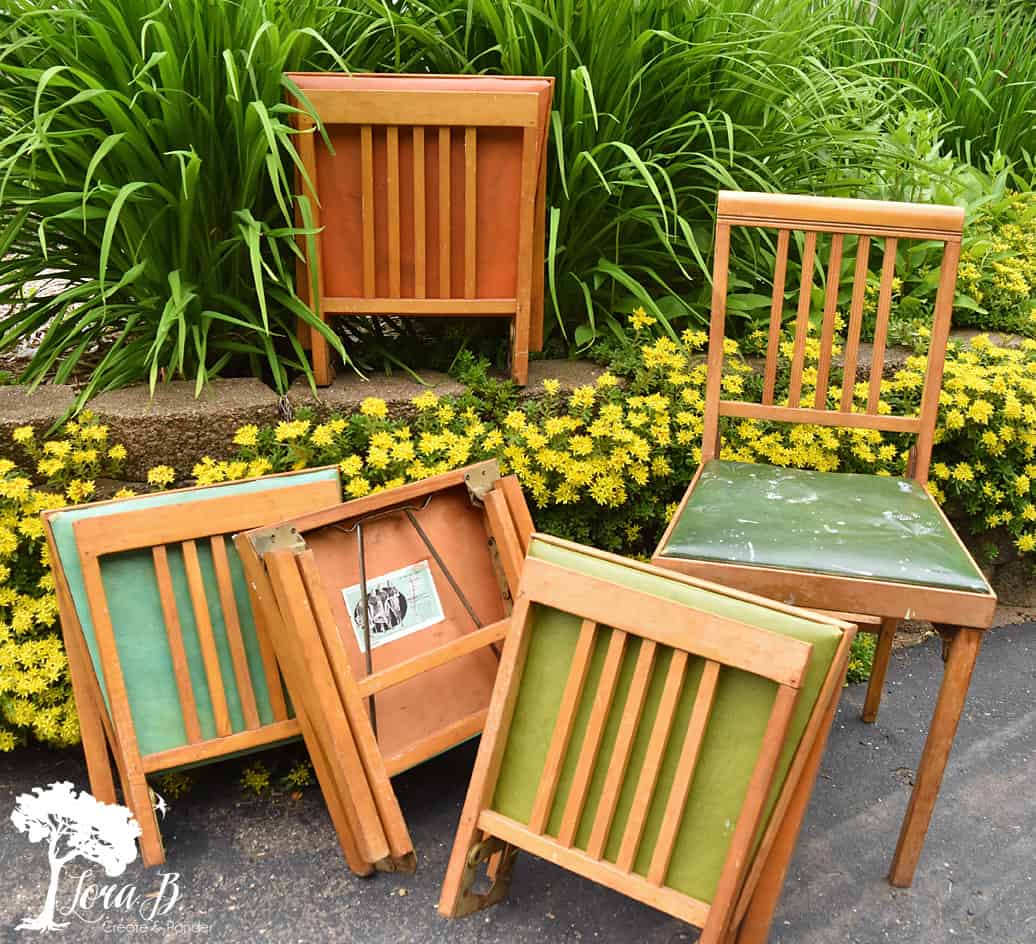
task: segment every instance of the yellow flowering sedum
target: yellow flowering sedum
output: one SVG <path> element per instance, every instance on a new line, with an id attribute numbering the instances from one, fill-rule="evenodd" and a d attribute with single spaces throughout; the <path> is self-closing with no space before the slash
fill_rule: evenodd
<path id="1" fill-rule="evenodd" d="M 357 498 L 483 459 L 495 458 L 503 471 L 519 477 L 539 529 L 632 555 L 650 551 L 699 462 L 703 420 L 706 334 L 689 328 L 676 339 L 664 337 L 643 342 L 636 369 L 621 379 L 610 372 L 562 397 L 559 381 L 544 381 L 544 395 L 520 402 L 511 397 L 442 399 L 429 390 L 414 398 L 410 419 L 390 419 L 385 401 L 367 397 L 354 415 L 327 418 L 318 423 L 305 414 L 272 427 L 241 426 L 232 439 L 239 452 L 231 459 L 203 459 L 189 472 L 200 485 L 320 465 L 338 465 L 346 498 Z M 23 426 L 15 434 L 28 459 L 24 466 L 44 480 L 40 489 L 9 460 L 0 460 L 0 750 L 30 735 L 51 744 L 71 743 L 77 736 L 39 517 L 40 510 L 94 497 L 94 482 L 127 457 L 92 418 L 83 418 L 54 439 L 37 440 L 38 432 Z M 969 346 L 952 349 L 946 364 L 929 488 L 936 499 L 970 518 L 974 528 L 1004 528 L 1020 554 L 1036 553 L 1036 341 L 1009 350 L 980 337 Z M 901 474 L 909 454 L 910 438 L 870 430 L 780 425 L 732 418 L 722 426 L 722 456 L 740 461 L 884 475 Z M 881 386 L 881 411 L 901 415 L 916 413 L 926 366 L 925 357 L 913 357 Z M 757 400 L 762 382 L 728 338 L 724 395 Z M 817 347 L 807 348 L 802 401 L 811 403 L 815 394 Z M 152 469 L 147 479 L 153 488 L 165 488 L 188 472 L 164 466 Z M 840 378 L 829 378 L 828 403 L 841 398 Z M 867 404 L 868 383 L 853 390 L 858 409 Z M 780 379 L 776 401 L 787 403 L 787 383 Z"/>
<path id="2" fill-rule="evenodd" d="M 26 454 L 25 466 L 44 478 L 35 484 L 9 460 L 0 460 L 0 752 L 14 749 L 29 737 L 60 748 L 79 741 L 78 721 L 72 699 L 67 662 L 58 627 L 54 580 L 50 571 L 41 512 L 94 498 L 94 481 L 79 477 L 62 460 L 77 453 L 93 453 L 82 457 L 80 465 L 97 474 L 118 475 L 127 451 L 118 444 L 102 451 L 109 432 L 86 413 L 75 424 L 68 424 L 53 438 L 39 442 L 31 425 L 14 429 L 12 438 Z"/>

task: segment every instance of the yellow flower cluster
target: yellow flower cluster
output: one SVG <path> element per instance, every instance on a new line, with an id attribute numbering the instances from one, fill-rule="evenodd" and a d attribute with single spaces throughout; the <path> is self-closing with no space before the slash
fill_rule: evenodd
<path id="1" fill-rule="evenodd" d="M 27 456 L 24 465 L 42 479 L 45 487 L 40 487 L 9 459 L 0 460 L 0 751 L 11 750 L 29 736 L 57 747 L 75 744 L 79 738 L 78 721 L 71 695 L 67 662 L 58 627 L 54 580 L 50 570 L 41 512 L 94 498 L 94 479 L 100 475 L 117 475 L 127 452 L 122 445 L 108 445 L 109 430 L 86 411 L 75 422 L 66 424 L 56 437 L 39 441 L 33 426 L 17 427 L 11 437 Z"/>
<path id="2" fill-rule="evenodd" d="M 516 473 L 531 501 L 537 525 L 544 530 L 626 553 L 643 553 L 656 540 L 700 459 L 706 373 L 704 331 L 690 330 L 675 338 L 642 339 L 637 367 L 621 380 L 609 372 L 567 391 L 557 379 L 544 380 L 542 395 L 528 400 L 481 398 L 471 393 L 454 401 L 427 391 L 414 398 L 410 417 L 393 419 L 384 400 L 366 397 L 353 415 L 319 419 L 305 414 L 270 427 L 243 425 L 232 439 L 239 452 L 231 459 L 203 459 L 189 473 L 200 485 L 320 465 L 338 465 L 347 497 L 359 497 L 486 458 L 496 457 L 503 471 Z M 29 457 L 29 468 L 49 488 L 39 488 L 10 462 L 0 460 L 0 749 L 12 747 L 28 734 L 53 744 L 71 743 L 77 736 L 39 513 L 43 509 L 95 497 L 95 480 L 118 469 L 126 450 L 107 443 L 108 431 L 89 415 L 68 426 L 57 438 L 39 442 L 33 429 L 20 426 L 12 436 Z M 930 484 L 933 495 L 969 516 L 975 529 L 1004 529 L 1023 555 L 1036 551 L 1036 340 L 1008 349 L 981 337 L 950 350 L 945 369 Z M 721 425 L 722 456 L 738 461 L 898 476 L 909 461 L 910 438 L 868 430 L 785 425 L 731 417 Z M 917 413 L 927 364 L 919 355 L 881 382 L 879 412 L 906 415 Z M 722 388 L 726 398 L 758 399 L 762 380 L 728 339 Z M 800 403 L 816 402 L 818 348 L 807 344 Z M 188 477 L 185 471 L 157 465 L 148 476 L 150 486 L 162 489 Z M 820 398 L 835 406 L 842 398 L 841 384 L 833 377 Z M 788 403 L 788 383 L 783 364 L 774 396 L 777 403 Z M 866 406 L 869 384 L 859 383 L 850 392 L 858 408 Z"/>
<path id="3" fill-rule="evenodd" d="M 958 290 L 983 309 L 984 313 L 971 314 L 970 309 L 961 309 L 959 313 L 967 321 L 983 327 L 993 324 L 999 329 L 1036 336 L 1036 307 L 1032 304 L 1036 294 L 1036 236 L 1031 221 L 1036 210 L 1036 196 L 1032 193 L 1009 193 L 1002 202 L 997 201 L 979 210 L 967 229 L 975 236 L 965 241 L 958 273 Z"/>

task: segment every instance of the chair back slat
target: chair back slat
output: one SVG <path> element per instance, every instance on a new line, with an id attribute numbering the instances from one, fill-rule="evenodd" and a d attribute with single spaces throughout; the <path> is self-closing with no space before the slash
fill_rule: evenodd
<path id="1" fill-rule="evenodd" d="M 212 622 L 204 585 L 204 581 L 198 556 L 196 541 L 192 539 L 180 543 L 197 634 L 201 651 L 217 737 L 228 737 L 233 731 Z"/>
<path id="2" fill-rule="evenodd" d="M 888 334 L 898 240 L 893 237 L 886 239 L 879 291 L 878 303 L 873 344 L 867 408 L 868 413 L 875 414 L 879 412 L 880 389 L 884 368 L 884 359 Z"/>
<path id="3" fill-rule="evenodd" d="M 624 704 L 623 713 L 613 750 L 609 762 L 607 775 L 598 805 L 586 851 L 593 858 L 602 858 L 610 832 L 644 709 L 658 648 L 653 640 L 641 640 L 629 691 Z"/>
<path id="4" fill-rule="evenodd" d="M 771 309 L 762 401 L 765 404 L 773 404 L 778 366 L 780 338 L 783 321 L 784 294 L 789 244 L 790 230 L 779 230 L 771 302 Z"/>
<path id="5" fill-rule="evenodd" d="M 224 535 L 213 535 L 209 541 L 221 610 L 243 717 L 246 729 L 257 729 L 260 725 L 259 715 L 236 601 L 233 587 L 229 560 Z"/>
<path id="6" fill-rule="evenodd" d="M 964 212 L 957 207 L 723 191 L 719 195 L 714 258 L 712 308 L 702 452 L 703 462 L 719 456 L 721 415 L 769 421 L 857 427 L 918 434 L 917 457 L 910 474 L 922 482 L 927 475 L 952 303 Z M 727 400 L 722 397 L 722 370 L 731 229 L 777 229 L 777 243 L 766 359 L 763 376 L 761 404 Z M 922 409 L 917 416 L 890 416 L 882 414 L 881 388 L 892 315 L 897 254 L 904 239 L 941 243 L 940 288 L 935 302 Z M 789 367 L 787 398 L 778 400 L 778 370 L 781 359 L 784 295 L 791 233 L 802 233 L 801 273 Z M 863 325 L 867 309 L 871 239 L 881 239 L 884 244 L 875 315 L 872 352 L 865 407 L 854 404 Z M 856 258 L 842 366 L 842 386 L 837 405 L 829 404 L 829 383 L 835 366 L 840 278 L 847 235 L 856 239 Z M 814 269 L 826 263 L 827 278 L 816 355 L 810 341 Z M 804 388 L 814 380 L 806 366 L 816 357 L 815 386 L 803 404 Z"/>
<path id="7" fill-rule="evenodd" d="M 680 758 L 666 805 L 663 820 L 647 875 L 648 881 L 659 886 L 664 882 L 670 863 L 704 738 L 705 731 L 715 698 L 721 665 L 713 661 L 706 661 L 682 745 Z"/>
<path id="8" fill-rule="evenodd" d="M 582 817 L 592 776 L 614 698 L 618 679 L 629 634 L 616 629 L 611 634 L 600 680 L 597 689 L 586 732 L 577 761 L 573 782 L 565 806 L 558 838 L 564 846 L 572 846 Z"/>
<path id="9" fill-rule="evenodd" d="M 807 231 L 802 256 L 802 269 L 791 366 L 791 375 L 788 399 L 790 407 L 799 407 L 801 399 L 802 373 L 805 361 L 806 345 L 809 329 L 813 267 L 816 252 L 817 236 L 816 231 Z"/>
<path id="10" fill-rule="evenodd" d="M 425 131 L 424 127 L 413 127 L 413 189 L 414 193 L 413 214 L 414 238 L 414 297 L 420 299 L 426 298 L 426 265 L 427 243 L 426 218 L 426 178 Z"/>
<path id="11" fill-rule="evenodd" d="M 858 243 L 849 321 L 844 360 L 842 393 L 840 403 L 840 410 L 847 413 L 852 411 L 853 400 L 863 319 L 870 248 L 870 237 L 861 235 Z"/>
<path id="12" fill-rule="evenodd" d="M 680 696 L 684 687 L 689 660 L 686 652 L 675 650 L 672 655 L 658 709 L 651 732 L 646 761 L 636 787 L 637 792 L 630 811 L 616 863 L 622 868 L 633 869 L 643 838 L 649 812 L 655 799 L 666 746 L 671 738 Z M 660 885 L 664 879 L 684 808 L 681 802 L 677 820 L 671 822 L 664 818 L 653 852 L 647 878 L 650 883 Z M 684 737 L 681 766 L 689 763 L 692 771 L 699 751 L 705 718 L 693 713 Z M 715 691 L 714 670 L 718 673 L 718 664 L 706 661 L 697 698 L 708 702 L 705 712 L 706 717 Z M 666 805 L 667 811 L 679 786 L 675 778 Z M 702 730 L 697 733 L 699 720 Z M 691 783 L 688 776 L 686 787 Z"/>
<path id="13" fill-rule="evenodd" d="M 439 198 L 438 216 L 439 222 L 439 273 L 440 287 L 439 298 L 451 298 L 451 247 L 452 243 L 451 232 L 452 207 L 451 200 L 451 174 L 442 170 L 449 168 L 451 163 L 451 129 L 447 127 L 440 127 L 438 136 Z"/>
<path id="14" fill-rule="evenodd" d="M 362 188 L 361 205 L 361 212 L 363 243 L 363 293 L 366 298 L 376 297 L 375 270 L 375 256 L 376 252 L 375 233 L 373 132 L 370 125 L 363 125 L 360 130 L 360 155 Z"/>
<path id="15" fill-rule="evenodd" d="M 177 689 L 187 744 L 196 744 L 203 739 L 190 676 L 189 666 L 169 568 L 167 551 L 164 545 L 152 547 L 152 555 L 163 616 Z"/>
<path id="16" fill-rule="evenodd" d="M 388 255 L 388 298 L 401 298 L 401 258 L 400 235 L 400 174 L 399 127 L 389 126 L 385 129 L 386 139 L 386 179 L 387 201 Z"/>
<path id="17" fill-rule="evenodd" d="M 464 142 L 465 184 L 464 206 L 465 210 L 464 263 L 465 278 L 464 283 L 464 297 L 471 300 L 477 296 L 476 282 L 477 256 L 477 129 L 473 127 L 466 127 Z"/>
<path id="18" fill-rule="evenodd" d="M 814 404 L 814 409 L 825 409 L 827 405 L 828 384 L 833 353 L 838 298 L 843 252 L 844 234 L 836 233 L 832 235 L 825 292 L 825 298 Z"/>
<path id="19" fill-rule="evenodd" d="M 566 683 L 542 774 L 529 821 L 529 827 L 540 834 L 545 831 L 555 797 L 562 766 L 571 738 L 577 710 L 583 694 L 596 636 L 597 624 L 591 620 L 583 620 Z"/>

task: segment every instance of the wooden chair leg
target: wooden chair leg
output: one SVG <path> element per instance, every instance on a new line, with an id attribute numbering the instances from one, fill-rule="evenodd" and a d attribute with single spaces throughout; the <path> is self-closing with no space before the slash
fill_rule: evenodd
<path id="1" fill-rule="evenodd" d="M 866 723 L 874 723 L 877 717 L 887 673 L 893 643 L 899 620 L 895 618 L 882 618 L 869 681 L 861 719 Z"/>
<path id="2" fill-rule="evenodd" d="M 84 641 L 78 633 L 78 624 L 74 620 L 74 607 L 66 593 L 63 575 L 56 581 L 60 624 L 78 718 L 82 745 L 86 763 L 91 794 L 98 800 L 108 803 L 116 803 L 115 789 L 107 738 L 101 713 L 106 710 L 94 673 L 94 669 Z"/>
<path id="3" fill-rule="evenodd" d="M 108 750 L 107 737 L 100 713 L 105 707 L 98 704 L 86 673 L 93 673 L 92 664 L 83 664 L 85 654 L 76 643 L 66 639 L 66 651 L 79 723 L 81 739 L 86 763 L 91 793 L 96 799 L 106 803 L 116 803 L 116 796 L 111 761 Z"/>
<path id="4" fill-rule="evenodd" d="M 525 311 L 517 316 L 514 323 L 512 334 L 512 347 L 510 357 L 511 376 L 519 386 L 526 386 L 528 380 L 529 340 L 529 312 Z"/>
<path id="5" fill-rule="evenodd" d="M 914 786 L 890 869 L 889 880 L 893 886 L 909 887 L 912 883 L 966 698 L 984 631 L 970 628 L 937 629 L 949 638 L 943 677 L 924 749 L 917 770 Z"/>
<path id="6" fill-rule="evenodd" d="M 319 331 L 313 328 L 310 333 L 311 359 L 316 386 L 329 386 L 333 381 L 335 373 L 331 363 L 330 349 L 326 339 Z"/>
<path id="7" fill-rule="evenodd" d="M 130 809 L 142 830 L 139 840 L 142 860 L 145 867 L 151 867 L 163 864 L 165 860 L 164 848 L 150 790 L 145 777 L 142 773 L 130 774 L 124 784 L 124 802 Z"/>
<path id="8" fill-rule="evenodd" d="M 730 944 L 765 944 L 784 885 L 786 875 L 809 803 L 839 702 L 840 691 L 836 691 L 825 711 L 818 735 L 803 768 L 793 796 L 771 849 L 763 872 L 752 894 L 751 901 L 739 925 L 732 926 L 729 939 Z"/>

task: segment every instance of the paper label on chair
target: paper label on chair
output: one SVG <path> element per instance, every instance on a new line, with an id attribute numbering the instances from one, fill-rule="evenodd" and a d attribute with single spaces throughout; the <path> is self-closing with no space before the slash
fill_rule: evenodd
<path id="1" fill-rule="evenodd" d="M 446 619 L 428 562 L 424 561 L 367 580 L 367 608 L 372 649 L 419 631 Z M 360 650 L 365 652 L 360 583 L 342 590 L 343 595 Z"/>

